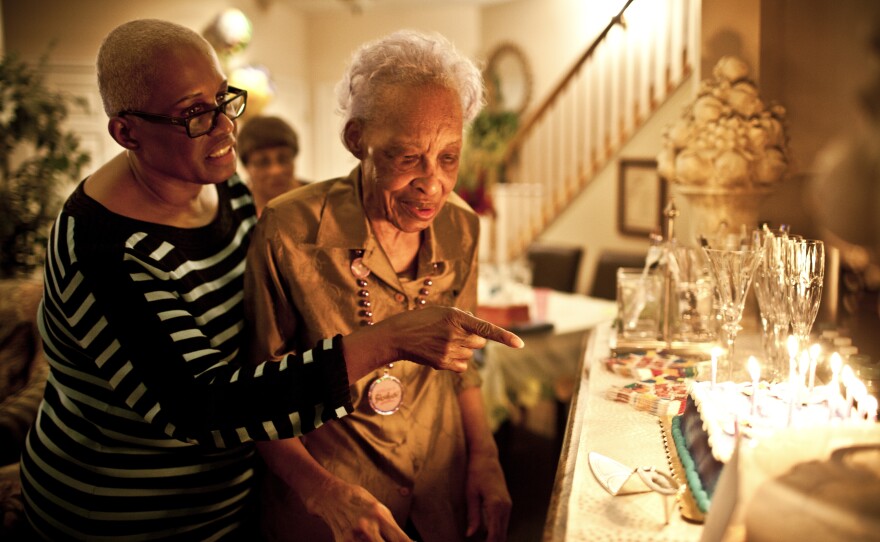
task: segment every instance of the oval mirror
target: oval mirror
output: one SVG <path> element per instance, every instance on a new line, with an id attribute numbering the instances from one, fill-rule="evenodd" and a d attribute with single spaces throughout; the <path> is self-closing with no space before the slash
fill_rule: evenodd
<path id="1" fill-rule="evenodd" d="M 525 110 L 531 97 L 532 87 L 532 75 L 530 66 L 522 50 L 517 46 L 510 43 L 503 43 L 495 48 L 489 57 L 484 75 L 487 92 L 487 105 L 490 110 L 497 111 L 511 111 L 521 115 Z"/>

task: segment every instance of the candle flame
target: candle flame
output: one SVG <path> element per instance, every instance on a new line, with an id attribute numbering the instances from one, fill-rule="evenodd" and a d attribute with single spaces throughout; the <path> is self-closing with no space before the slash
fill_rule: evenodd
<path id="1" fill-rule="evenodd" d="M 838 352 L 833 352 L 830 358 L 830 363 L 831 369 L 834 375 L 836 375 L 840 372 L 842 364 L 842 358 Z"/>
<path id="2" fill-rule="evenodd" d="M 805 374 L 808 367 L 810 363 L 810 358 L 808 352 L 804 351 L 799 357 L 798 365 L 798 369 L 801 374 Z"/>
<path id="3" fill-rule="evenodd" d="M 712 358 L 716 359 L 720 357 L 723 351 L 723 350 L 720 346 L 716 346 L 711 349 L 711 354 Z"/>
<path id="4" fill-rule="evenodd" d="M 821 346 L 817 343 L 815 343 L 810 346 L 809 350 L 810 354 L 810 357 L 814 360 L 818 359 L 819 355 L 821 352 Z"/>
<path id="5" fill-rule="evenodd" d="M 860 380 L 854 377 L 851 383 L 853 396 L 857 401 L 861 402 L 867 395 L 867 389 L 864 383 Z"/>
<path id="6" fill-rule="evenodd" d="M 877 398 L 872 395 L 866 395 L 862 400 L 863 407 L 866 413 L 866 416 L 869 421 L 873 421 L 877 415 L 878 406 L 878 402 Z"/>
<path id="7" fill-rule="evenodd" d="M 754 355 L 748 358 L 747 367 L 748 371 L 753 380 L 758 380 L 760 373 L 760 367 L 758 362 Z"/>
<path id="8" fill-rule="evenodd" d="M 849 387 L 851 385 L 852 381 L 855 377 L 854 373 L 849 365 L 844 365 L 841 374 L 841 379 L 845 386 Z"/>
<path id="9" fill-rule="evenodd" d="M 798 343 L 796 337 L 790 335 L 787 340 L 787 348 L 790 358 L 795 358 L 797 354 L 798 348 Z"/>

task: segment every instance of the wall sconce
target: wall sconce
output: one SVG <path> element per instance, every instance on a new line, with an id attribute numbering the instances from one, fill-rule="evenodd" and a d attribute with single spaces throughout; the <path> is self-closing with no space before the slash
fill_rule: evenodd
<path id="1" fill-rule="evenodd" d="M 263 66 L 253 65 L 246 65 L 234 69 L 229 75 L 229 85 L 248 90 L 248 102 L 245 114 L 246 118 L 259 115 L 274 97 L 275 89 L 268 69 Z"/>
<path id="2" fill-rule="evenodd" d="M 207 27 L 203 30 L 202 35 L 214 48 L 220 57 L 227 57 L 244 49 L 250 42 L 253 32 L 252 24 L 242 11 L 235 8 L 227 8 L 219 13 Z"/>

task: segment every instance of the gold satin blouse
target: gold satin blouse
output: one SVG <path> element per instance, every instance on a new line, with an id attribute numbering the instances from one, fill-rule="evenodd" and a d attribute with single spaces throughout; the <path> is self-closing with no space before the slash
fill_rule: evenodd
<path id="1" fill-rule="evenodd" d="M 277 198 L 265 209 L 254 232 L 247 265 L 245 294 L 252 340 L 251 360 L 278 359 L 285 353 L 309 347 L 319 339 L 352 332 L 362 324 L 359 290 L 368 289 L 374 322 L 416 307 L 426 278 L 433 280 L 426 302 L 473 311 L 476 305 L 479 217 L 453 192 L 424 235 L 418 256 L 418 274 L 412 281 L 399 277 L 372 232 L 362 206 L 360 193 L 361 171 L 359 166 L 346 178 L 311 184 Z M 350 385 L 355 411 L 300 438 L 316 461 L 342 479 L 363 486 L 391 510 L 401 527 L 409 518 L 427 542 L 463 540 L 466 526 L 465 482 L 467 458 L 457 392 L 482 382 L 473 365 L 463 374 L 435 370 L 402 360 L 387 371 L 403 383 L 403 401 L 397 413 L 381 416 L 371 408 L 366 394 L 370 384 L 385 371 L 380 370 Z M 273 475 L 269 474 L 261 508 L 270 533 L 299 540 L 320 540 L 320 533 L 329 533 Z M 363 263 L 370 269 L 366 289 L 359 286 L 350 265 L 361 249 Z"/>

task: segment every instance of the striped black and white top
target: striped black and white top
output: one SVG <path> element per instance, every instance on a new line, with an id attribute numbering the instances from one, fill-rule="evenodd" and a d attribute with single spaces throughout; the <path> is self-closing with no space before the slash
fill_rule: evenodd
<path id="1" fill-rule="evenodd" d="M 241 535 L 249 518 L 254 454 L 250 441 L 293 437 L 352 411 L 340 339 L 326 339 L 304 354 L 254 366 L 237 364 L 243 328 L 243 276 L 247 246 L 256 219 L 250 193 L 237 176 L 218 186 L 220 208 L 214 222 L 202 228 L 182 229 L 143 222 L 116 215 L 85 194 L 82 183 L 68 199 L 52 230 L 45 272 L 45 293 L 38 320 L 51 371 L 36 423 L 30 431 L 21 464 L 23 491 L 28 518 L 36 531 L 49 540 L 157 539 L 212 540 Z"/>

